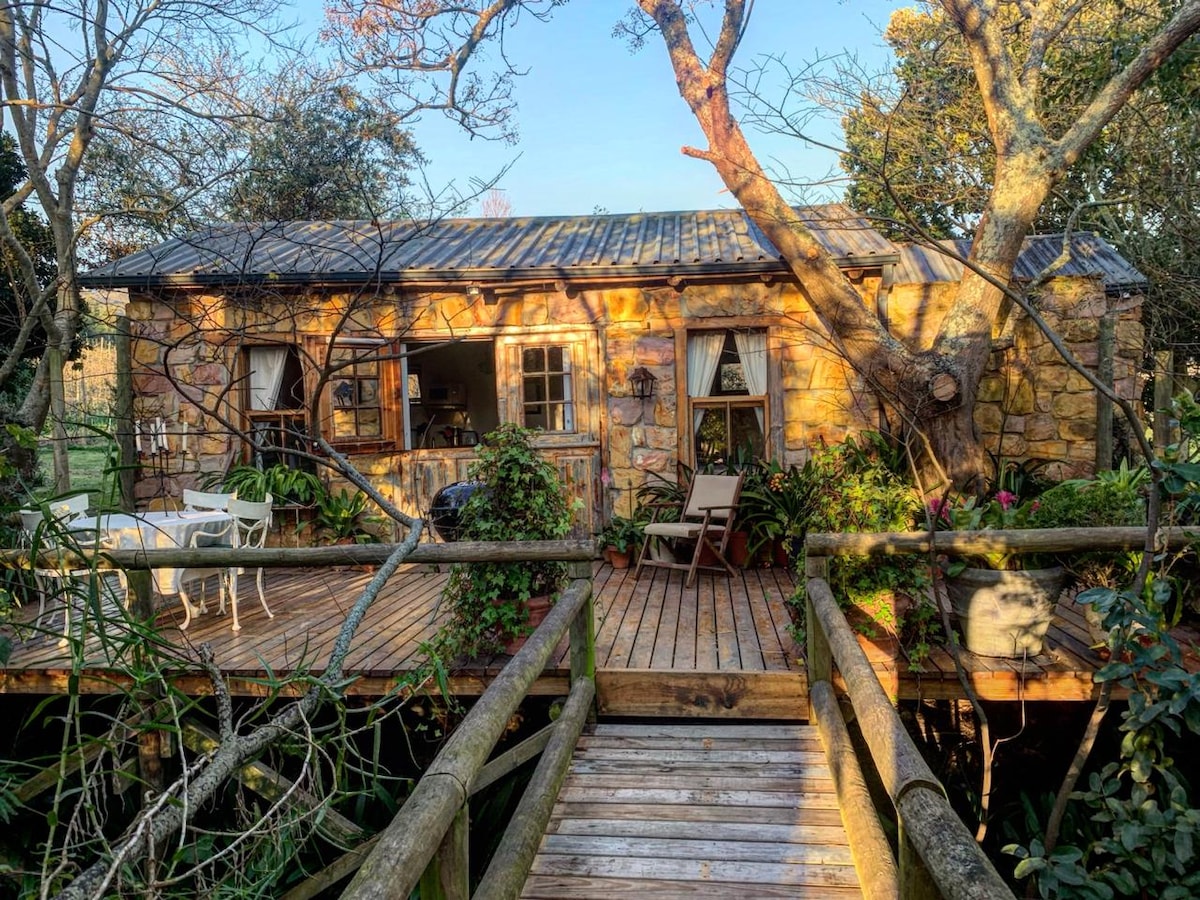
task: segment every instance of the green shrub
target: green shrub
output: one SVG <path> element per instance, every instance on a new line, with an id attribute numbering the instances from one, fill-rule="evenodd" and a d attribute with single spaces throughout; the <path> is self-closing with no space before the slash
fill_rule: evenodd
<path id="1" fill-rule="evenodd" d="M 805 469 L 805 477 L 812 486 L 807 532 L 902 532 L 911 530 L 923 510 L 921 499 L 913 484 L 895 471 L 897 456 L 889 442 L 878 436 L 864 435 L 859 442 L 852 439 L 814 455 Z M 869 630 L 880 629 L 896 632 L 914 664 L 918 664 L 939 628 L 937 614 L 928 594 L 929 578 L 927 561 L 918 555 L 908 554 L 885 557 L 835 557 L 829 561 L 829 583 L 840 603 L 861 610 L 871 621 L 858 623 L 858 627 Z"/>
<path id="2" fill-rule="evenodd" d="M 1056 485 L 1042 493 L 1032 505 L 1027 528 L 1105 527 L 1145 525 L 1146 521 L 1145 504 L 1134 482 L 1109 480 L 1088 481 L 1074 480 Z M 1057 554 L 1052 561 L 1065 567 L 1074 579 L 1085 587 L 1114 587 L 1128 580 L 1137 567 L 1142 554 L 1130 551 Z"/>
<path id="3" fill-rule="evenodd" d="M 531 444 L 533 431 L 508 423 L 487 435 L 477 450 L 479 458 L 468 470 L 469 477 L 483 482 L 485 487 L 472 493 L 460 512 L 460 539 L 470 541 L 519 541 L 564 539 L 570 534 L 574 508 L 553 464 L 542 457 Z M 448 634 L 450 648 L 472 655 L 499 649 L 506 640 L 527 632 L 528 611 L 525 604 L 531 597 L 556 593 L 567 580 L 564 562 L 527 562 L 513 563 L 478 563 L 454 565 L 445 593 L 454 613 Z"/>

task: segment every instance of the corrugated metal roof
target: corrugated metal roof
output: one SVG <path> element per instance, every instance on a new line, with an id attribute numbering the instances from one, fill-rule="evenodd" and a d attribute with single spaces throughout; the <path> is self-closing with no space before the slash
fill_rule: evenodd
<path id="1" fill-rule="evenodd" d="M 492 281 L 547 277 L 572 279 L 654 274 L 707 274 L 783 270 L 779 253 L 741 209 L 685 212 L 562 217 L 455 219 L 379 223 L 348 221 L 221 225 L 135 253 L 88 273 L 82 280 L 86 286 L 214 285 L 267 280 L 278 283 L 399 281 Z M 895 263 L 897 248 L 873 229 L 864 218 L 840 203 L 797 210 L 825 248 L 844 266 Z"/>
<path id="2" fill-rule="evenodd" d="M 1107 290 L 1144 286 L 1149 280 L 1127 261 L 1104 239 L 1091 232 L 1078 232 L 1071 237 L 1069 258 L 1053 268 L 1054 276 L 1071 277 L 1101 277 Z M 921 284 L 939 282 L 957 282 L 962 278 L 963 266 L 957 260 L 930 247 L 899 243 L 900 262 L 895 271 L 894 284 Z M 1063 234 L 1028 236 L 1014 268 L 1014 281 L 1028 281 L 1038 276 L 1057 260 L 1062 251 Z M 964 258 L 970 251 L 970 240 L 940 241 L 943 245 Z"/>

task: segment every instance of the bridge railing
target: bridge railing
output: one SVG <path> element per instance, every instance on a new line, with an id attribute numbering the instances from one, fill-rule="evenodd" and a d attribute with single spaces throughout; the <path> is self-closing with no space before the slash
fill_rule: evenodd
<path id="1" fill-rule="evenodd" d="M 944 788 L 925 763 L 889 701 L 826 581 L 827 557 L 843 555 L 873 556 L 932 552 L 967 555 L 995 552 L 1057 552 L 1143 549 L 1148 532 L 1142 527 L 903 533 L 809 534 L 806 540 L 807 665 L 810 684 L 810 714 L 820 727 L 866 897 L 960 900 L 1010 897 L 1014 896 L 946 799 Z M 893 860 L 830 683 L 834 665 L 841 674 L 875 768 L 892 801 L 900 827 L 899 861 Z M 1160 529 L 1156 547 L 1178 547 L 1190 542 L 1182 528 Z"/>
<path id="2" fill-rule="evenodd" d="M 571 562 L 571 581 L 545 619 L 477 701 L 427 769 L 391 823 L 374 840 L 374 845 L 342 897 L 354 899 L 408 897 L 419 883 L 423 899 L 465 900 L 471 895 L 468 880 L 468 814 L 470 797 L 540 752 L 542 756 L 475 895 L 490 898 L 518 897 L 560 788 L 578 738 L 592 709 L 594 696 L 595 646 L 590 545 L 564 541 L 551 557 Z M 487 761 L 512 716 L 541 673 L 565 634 L 570 634 L 571 691 L 558 720 L 496 760 Z M 519 545 L 509 545 L 503 561 L 519 560 Z"/>

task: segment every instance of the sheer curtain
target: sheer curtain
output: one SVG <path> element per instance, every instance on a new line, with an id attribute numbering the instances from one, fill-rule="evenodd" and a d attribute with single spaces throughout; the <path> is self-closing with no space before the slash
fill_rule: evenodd
<path id="1" fill-rule="evenodd" d="M 254 347 L 249 350 L 248 358 L 250 371 L 249 375 L 250 397 L 249 408 L 253 410 L 276 410 L 288 352 L 288 347 Z"/>
<path id="2" fill-rule="evenodd" d="M 687 385 L 689 397 L 706 397 L 710 395 L 711 389 L 719 364 L 727 333 L 721 331 L 696 332 L 688 336 L 687 363 Z M 703 410 L 696 410 L 694 414 L 693 432 L 698 429 L 703 417 Z"/>
<path id="3" fill-rule="evenodd" d="M 765 395 L 767 391 L 767 368 L 766 335 L 765 331 L 737 331 L 734 337 L 748 391 L 752 395 Z M 764 426 L 764 412 L 762 408 L 755 409 L 760 431 Z"/>

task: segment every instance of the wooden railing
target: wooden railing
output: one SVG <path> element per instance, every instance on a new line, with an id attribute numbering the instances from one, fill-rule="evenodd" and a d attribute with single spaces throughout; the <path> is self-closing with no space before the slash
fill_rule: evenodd
<path id="1" fill-rule="evenodd" d="M 593 706 L 595 665 L 593 594 L 590 563 L 578 544 L 564 541 L 550 558 L 572 559 L 572 580 L 542 624 L 484 692 L 427 769 L 395 818 L 374 840 L 374 846 L 342 897 L 358 899 L 408 897 L 419 883 L 423 900 L 466 900 L 470 895 L 468 880 L 468 813 L 470 797 L 540 752 L 542 757 L 475 895 L 482 898 L 517 898 L 547 823 L 578 738 Z M 557 721 L 493 761 L 487 761 L 511 718 L 566 633 L 570 634 L 571 692 Z"/>
<path id="2" fill-rule="evenodd" d="M 805 585 L 810 712 L 820 731 L 866 898 L 943 898 L 953 900 L 1014 897 L 1011 891 L 948 802 L 943 786 L 926 764 L 885 693 L 827 583 L 827 557 L 841 555 L 880 555 L 909 552 L 929 552 L 932 546 L 945 550 L 1000 550 L 1011 547 L 1015 532 L 888 534 L 811 534 L 806 538 Z M 874 767 L 893 804 L 900 831 L 898 864 L 893 858 L 832 687 L 833 666 L 840 671 Z"/>
<path id="3" fill-rule="evenodd" d="M 423 900 L 466 900 L 469 896 L 467 827 L 469 798 L 541 753 L 535 772 L 475 895 L 488 898 L 518 897 L 582 729 L 594 706 L 595 649 L 592 572 L 593 543 L 587 540 L 522 542 L 469 542 L 418 545 L 404 561 L 415 563 L 568 561 L 571 580 L 546 618 L 494 680 L 446 742 L 389 826 L 286 894 L 284 900 L 307 900 L 358 870 L 344 896 L 352 898 L 408 897 L 419 882 Z M 161 567 L 321 567 L 340 564 L 383 563 L 396 548 L 393 544 L 307 548 L 189 548 L 153 550 L 50 550 L 34 554 L 26 549 L 0 549 L 0 568 L 52 567 L 138 571 Z M 559 719 L 489 763 L 488 759 L 512 716 L 546 666 L 564 635 L 570 633 L 570 693 Z"/>
<path id="4" fill-rule="evenodd" d="M 949 804 L 943 788 L 924 761 L 883 690 L 826 581 L 827 557 L 843 555 L 873 556 L 931 552 L 966 555 L 999 552 L 1028 553 L 1143 549 L 1147 533 L 1142 527 L 901 533 L 809 534 L 806 540 L 807 665 L 810 684 L 810 713 L 821 731 L 866 897 L 959 900 L 1014 897 L 1012 893 Z M 900 828 L 899 863 L 892 859 L 832 687 L 831 676 L 834 664 L 841 673 L 873 763 L 893 803 Z M 1182 528 L 1161 529 L 1156 536 L 1156 548 L 1179 547 L 1194 541 Z"/>

